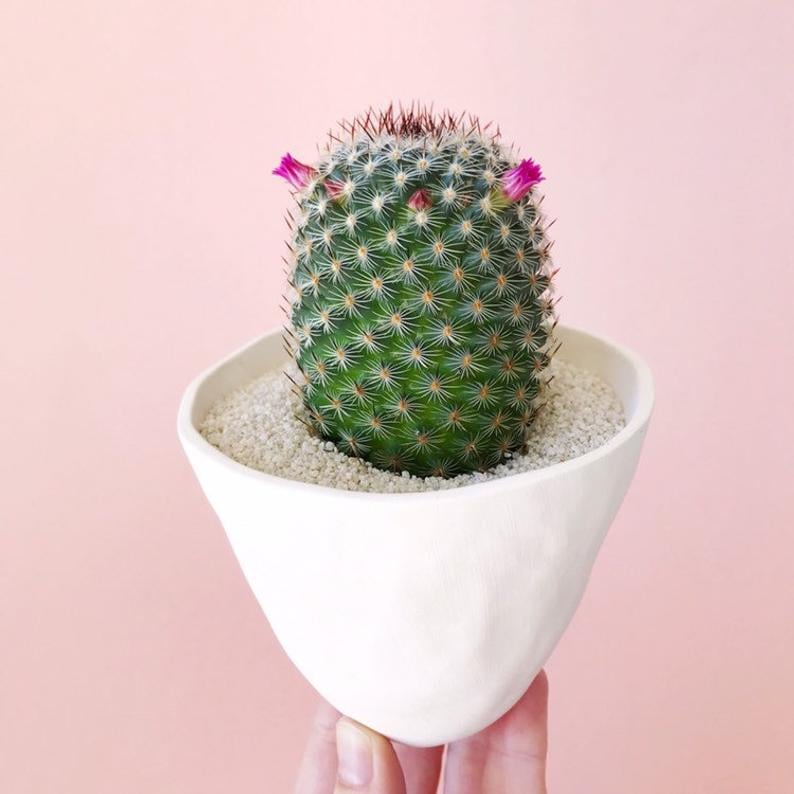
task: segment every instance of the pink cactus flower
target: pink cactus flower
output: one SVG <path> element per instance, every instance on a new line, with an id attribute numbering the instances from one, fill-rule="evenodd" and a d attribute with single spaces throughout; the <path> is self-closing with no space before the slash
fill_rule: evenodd
<path id="1" fill-rule="evenodd" d="M 429 191 L 424 188 L 420 188 L 413 193 L 406 203 L 408 207 L 416 211 L 424 210 L 428 208 L 432 205 L 431 197 Z"/>
<path id="2" fill-rule="evenodd" d="M 279 166 L 271 172 L 275 175 L 280 176 L 286 180 L 297 190 L 301 190 L 316 176 L 317 172 L 314 168 L 302 163 L 294 158 L 291 154 L 287 153 L 282 158 Z"/>
<path id="3" fill-rule="evenodd" d="M 532 188 L 536 184 L 544 179 L 540 166 L 531 159 L 523 159 L 516 167 L 506 172 L 502 178 L 502 188 L 506 197 L 513 201 L 517 201 L 524 197 Z"/>
<path id="4" fill-rule="evenodd" d="M 326 190 L 331 199 L 336 199 L 344 192 L 344 183 L 333 179 L 329 178 L 324 181 L 324 184 Z"/>

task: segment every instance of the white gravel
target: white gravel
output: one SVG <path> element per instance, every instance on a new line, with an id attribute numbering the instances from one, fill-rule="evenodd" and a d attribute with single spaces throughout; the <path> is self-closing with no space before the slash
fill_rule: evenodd
<path id="1" fill-rule="evenodd" d="M 349 490 L 377 492 L 414 492 L 457 487 L 544 467 L 579 456 L 603 444 L 625 425 L 622 405 L 611 387 L 593 373 L 555 358 L 549 367 L 553 377 L 546 400 L 531 428 L 527 452 L 513 457 L 488 472 L 464 474 L 448 479 L 433 477 L 423 478 L 379 470 L 367 462 L 350 457 L 336 450 L 333 444 L 311 436 L 295 415 L 300 409 L 300 399 L 290 391 L 288 379 L 279 371 L 267 373 L 228 395 L 212 406 L 200 428 L 202 435 L 223 453 L 246 466 L 280 477 Z"/>

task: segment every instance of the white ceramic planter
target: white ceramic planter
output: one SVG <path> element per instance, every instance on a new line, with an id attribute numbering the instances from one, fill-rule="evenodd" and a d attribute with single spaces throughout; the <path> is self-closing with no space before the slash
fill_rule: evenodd
<path id="1" fill-rule="evenodd" d="M 177 422 L 180 439 L 203 489 L 221 521 L 249 583 L 287 654 L 318 692 L 342 712 L 395 739 L 420 746 L 445 743 L 476 732 L 498 718 L 516 702 L 547 659 L 577 608 L 598 550 L 633 476 L 654 401 L 652 379 L 647 366 L 630 351 L 579 330 L 560 328 L 561 357 L 596 372 L 613 386 L 624 404 L 628 425 L 605 445 L 579 458 L 543 469 L 452 490 L 415 494 L 356 493 L 296 482 L 260 473 L 234 462 L 204 440 L 195 428 L 217 398 L 283 363 L 279 332 L 270 332 L 196 378 L 184 394 Z"/>

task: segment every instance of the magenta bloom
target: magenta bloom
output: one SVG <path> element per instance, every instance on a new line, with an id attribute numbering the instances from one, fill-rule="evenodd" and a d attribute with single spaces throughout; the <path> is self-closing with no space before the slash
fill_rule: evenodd
<path id="1" fill-rule="evenodd" d="M 315 169 L 295 159 L 291 154 L 287 153 L 282 158 L 279 166 L 271 172 L 275 175 L 280 176 L 289 182 L 295 189 L 299 190 L 303 188 L 314 178 L 317 173 Z"/>
<path id="2" fill-rule="evenodd" d="M 506 172 L 502 178 L 502 186 L 504 194 L 511 200 L 517 201 L 524 197 L 532 188 L 536 184 L 544 179 L 540 166 L 531 159 L 523 159 L 516 167 Z"/>
<path id="3" fill-rule="evenodd" d="M 406 203 L 408 207 L 416 211 L 427 209 L 432 205 L 431 197 L 429 191 L 423 188 L 419 188 L 415 193 L 413 193 Z"/>

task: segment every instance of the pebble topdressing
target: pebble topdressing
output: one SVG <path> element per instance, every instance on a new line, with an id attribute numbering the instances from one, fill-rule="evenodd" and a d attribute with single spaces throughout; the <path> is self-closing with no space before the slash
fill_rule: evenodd
<path id="1" fill-rule="evenodd" d="M 379 470 L 369 463 L 337 451 L 333 444 L 310 435 L 305 425 L 295 417 L 301 410 L 300 399 L 291 391 L 289 381 L 280 371 L 267 373 L 221 399 L 211 407 L 200 428 L 202 435 L 222 452 L 241 464 L 279 477 L 348 490 L 376 492 L 414 492 L 453 488 L 541 468 L 585 454 L 606 442 L 626 424 L 622 406 L 612 388 L 592 372 L 555 358 L 548 369 L 553 379 L 548 389 L 546 402 L 531 426 L 526 454 L 517 454 L 489 471 L 458 475 L 449 479 L 416 476 Z"/>

